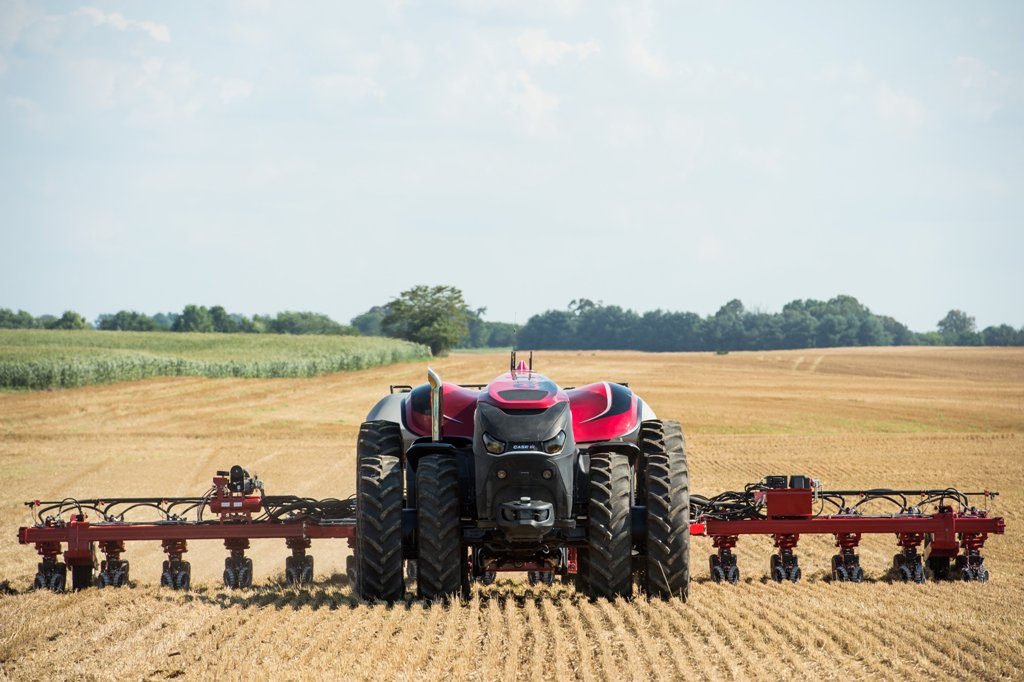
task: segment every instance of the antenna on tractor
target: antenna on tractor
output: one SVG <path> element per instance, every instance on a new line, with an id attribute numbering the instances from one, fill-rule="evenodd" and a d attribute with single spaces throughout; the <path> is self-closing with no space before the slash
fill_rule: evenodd
<path id="1" fill-rule="evenodd" d="M 532 373 L 532 355 L 533 357 L 532 349 L 529 354 L 529 369 Z"/>
<path id="2" fill-rule="evenodd" d="M 511 349 L 510 367 L 510 371 L 514 373 L 516 368 L 516 353 L 515 349 Z"/>

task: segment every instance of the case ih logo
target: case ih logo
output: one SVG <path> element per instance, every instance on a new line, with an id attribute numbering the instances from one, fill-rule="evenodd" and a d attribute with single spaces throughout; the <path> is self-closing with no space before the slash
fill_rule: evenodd
<path id="1" fill-rule="evenodd" d="M 512 444 L 511 449 L 514 450 L 529 450 L 534 449 L 534 445 L 527 443 L 519 443 L 515 444 Z"/>

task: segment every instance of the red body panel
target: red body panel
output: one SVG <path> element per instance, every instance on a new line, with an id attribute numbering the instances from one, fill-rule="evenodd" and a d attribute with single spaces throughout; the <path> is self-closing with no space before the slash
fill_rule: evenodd
<path id="1" fill-rule="evenodd" d="M 594 442 L 613 439 L 632 432 L 637 428 L 639 419 L 637 398 L 628 388 L 607 382 L 599 382 L 568 391 L 573 420 L 574 437 L 578 443 Z"/>
<path id="2" fill-rule="evenodd" d="M 442 395 L 444 422 L 442 430 L 443 435 L 452 436 L 472 437 L 474 429 L 474 416 L 480 391 L 464 388 L 455 384 L 443 383 Z M 412 394 L 405 400 L 403 409 L 407 429 L 420 436 L 429 436 L 431 432 L 431 422 L 429 396 L 429 385 L 423 384 L 412 391 L 425 394 L 423 404 L 417 405 L 417 397 Z"/>
<path id="3" fill-rule="evenodd" d="M 609 440 L 634 432 L 639 425 L 638 399 L 627 387 L 607 382 L 599 382 L 568 391 L 563 390 L 548 378 L 538 373 L 527 371 L 507 372 L 496 378 L 481 391 L 461 387 L 455 384 L 443 383 L 444 436 L 473 437 L 476 404 L 482 402 L 507 410 L 527 410 L 546 409 L 558 403 L 569 402 L 573 420 L 573 433 L 577 443 L 584 443 Z M 429 387 L 424 384 L 414 388 L 406 400 L 403 408 L 406 427 L 418 436 L 428 436 L 431 431 L 429 399 Z"/>
<path id="4" fill-rule="evenodd" d="M 529 409 L 546 409 L 560 402 L 566 402 L 568 398 L 567 393 L 545 376 L 528 371 L 515 373 L 509 372 L 494 379 L 480 395 L 480 402 L 484 402 L 506 410 Z"/>

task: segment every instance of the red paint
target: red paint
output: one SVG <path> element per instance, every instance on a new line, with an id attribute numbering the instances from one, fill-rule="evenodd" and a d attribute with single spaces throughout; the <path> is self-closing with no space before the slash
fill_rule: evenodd
<path id="1" fill-rule="evenodd" d="M 560 388 L 552 381 L 541 374 L 530 372 L 510 372 L 496 378 L 481 392 L 479 401 L 507 410 L 528 409 L 546 409 L 560 402 L 566 402 L 568 398 L 565 391 Z M 541 394 L 536 397 L 525 398 L 512 396 L 516 393 L 525 391 Z"/>
<path id="2" fill-rule="evenodd" d="M 852 550 L 858 546 L 861 538 L 862 533 L 838 533 L 834 535 L 836 539 L 835 546 L 845 550 Z"/>
<path id="3" fill-rule="evenodd" d="M 766 499 L 767 511 L 768 516 L 773 518 L 788 517 L 810 517 L 813 512 L 813 498 L 811 489 L 771 489 L 763 492 Z"/>
<path id="4" fill-rule="evenodd" d="M 474 428 L 474 416 L 480 391 L 464 388 L 454 384 L 442 383 L 442 401 L 444 416 L 442 436 L 451 436 L 472 437 Z M 431 436 L 431 417 L 428 403 L 425 411 L 413 411 L 411 398 L 406 398 L 403 409 L 407 427 L 414 433 L 421 436 Z"/>
<path id="5" fill-rule="evenodd" d="M 574 389 L 568 392 L 573 418 L 573 433 L 577 443 L 586 443 L 613 439 L 632 432 L 637 428 L 639 419 L 637 397 L 631 393 L 629 407 L 625 412 L 615 415 L 605 415 L 610 406 L 612 386 L 606 382 L 598 382 Z"/>
<path id="6" fill-rule="evenodd" d="M 937 535 L 964 533 L 1004 533 L 1005 523 L 1001 517 L 992 518 L 977 516 L 935 514 L 930 516 L 865 517 L 861 516 L 828 516 L 801 518 L 721 520 L 707 519 L 703 522 L 704 532 L 700 532 L 691 527 L 691 532 L 696 535 L 748 535 L 865 533 L 863 534 L 921 534 L 930 533 Z"/>
<path id="7" fill-rule="evenodd" d="M 785 533 L 783 534 L 777 534 L 773 535 L 774 546 L 784 550 L 795 548 L 799 541 L 799 534 L 791 533 Z"/>
<path id="8" fill-rule="evenodd" d="M 477 404 L 485 403 L 507 410 L 526 410 L 547 409 L 559 403 L 569 402 L 572 415 L 574 437 L 577 443 L 589 443 L 614 439 L 633 432 L 639 427 L 638 398 L 630 392 L 628 409 L 618 414 L 608 414 L 612 401 L 612 384 L 601 382 L 566 391 L 545 376 L 520 367 L 516 372 L 508 372 L 497 377 L 481 391 L 461 387 L 447 382 L 442 385 L 442 399 L 444 420 L 442 432 L 444 436 L 472 437 L 474 433 L 474 417 Z M 420 436 L 429 436 L 431 432 L 430 404 L 423 400 L 419 410 L 413 409 L 413 400 L 411 395 L 405 399 L 403 410 L 407 429 Z M 426 390 L 426 384 L 412 389 L 420 393 Z"/>

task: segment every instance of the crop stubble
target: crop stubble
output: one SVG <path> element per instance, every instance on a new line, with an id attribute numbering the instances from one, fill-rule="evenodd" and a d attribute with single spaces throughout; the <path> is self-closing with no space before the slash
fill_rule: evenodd
<path id="1" fill-rule="evenodd" d="M 891 537 L 868 537 L 859 551 L 869 579 L 863 584 L 832 585 L 826 578 L 832 543 L 828 537 L 801 540 L 802 583 L 777 585 L 766 578 L 771 541 L 744 538 L 737 549 L 743 580 L 734 587 L 706 581 L 707 540 L 693 540 L 694 583 L 690 602 L 588 603 L 567 587 L 531 588 L 516 578 L 477 588 L 469 604 L 446 608 L 411 600 L 391 608 L 358 601 L 343 576 L 345 543 L 316 542 L 317 585 L 303 591 L 280 584 L 286 550 L 281 542 L 256 541 L 251 552 L 259 585 L 249 592 L 227 592 L 218 583 L 225 551 L 215 543 L 191 543 L 194 592 L 178 595 L 155 587 L 161 554 L 157 544 L 128 548 L 135 588 L 60 595 L 26 592 L 36 561 L 31 549 L 14 544 L 15 528 L 27 521 L 23 499 L 64 495 L 193 494 L 204 490 L 214 469 L 242 462 L 268 482 L 269 492 L 342 497 L 354 489 L 353 443 L 360 419 L 388 384 L 421 381 L 424 362 L 298 380 L 167 378 L 45 393 L 0 394 L 0 577 L 23 593 L 0 598 L 0 679 L 206 678 L 423 679 L 727 679 L 819 677 L 917 679 L 945 676 L 993 679 L 1021 677 L 1024 666 L 1024 630 L 1018 613 L 1024 601 L 1024 547 L 1018 527 L 1024 502 L 1024 352 L 1014 349 L 937 349 L 905 348 L 731 354 L 541 353 L 536 365 L 564 385 L 603 379 L 626 380 L 666 418 L 680 419 L 687 433 L 693 488 L 702 493 L 737 487 L 770 473 L 807 473 L 837 487 L 958 485 L 967 489 L 990 486 L 1003 492 L 995 510 L 1007 518 L 1009 534 L 991 539 L 986 552 L 993 575 L 990 584 L 897 584 L 885 577 L 896 544 Z M 433 364 L 450 381 L 483 382 L 500 371 L 507 359 L 500 355 L 457 354 Z"/>

